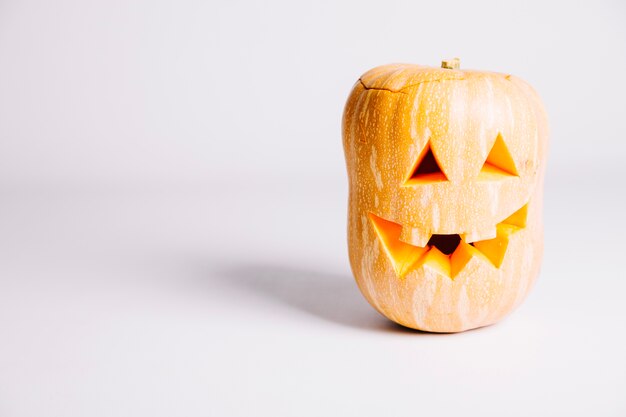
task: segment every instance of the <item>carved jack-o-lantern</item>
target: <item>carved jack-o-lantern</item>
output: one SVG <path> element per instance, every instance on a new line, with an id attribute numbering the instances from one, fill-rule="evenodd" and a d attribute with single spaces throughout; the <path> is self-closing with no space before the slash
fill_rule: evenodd
<path id="1" fill-rule="evenodd" d="M 538 274 L 542 255 L 542 194 L 547 142 L 547 120 L 540 100 L 532 88 L 519 78 L 504 74 L 460 70 L 453 60 L 439 68 L 400 64 L 383 66 L 368 71 L 357 82 L 347 101 L 343 121 L 343 139 L 349 179 L 349 209 L 348 236 L 351 267 L 360 289 L 369 302 L 383 315 L 404 326 L 433 332 L 456 332 L 495 323 L 522 302 Z"/>

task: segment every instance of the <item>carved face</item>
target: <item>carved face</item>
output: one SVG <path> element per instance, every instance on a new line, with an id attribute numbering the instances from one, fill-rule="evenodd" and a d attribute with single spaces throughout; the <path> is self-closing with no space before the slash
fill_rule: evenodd
<path id="1" fill-rule="evenodd" d="M 376 68 L 363 75 L 349 97 L 344 114 L 343 133 L 350 188 L 349 209 L 349 250 L 352 269 L 361 290 L 371 304 L 390 319 L 409 327 L 432 331 L 451 332 L 482 326 L 497 321 L 522 301 L 538 273 L 542 249 L 541 198 L 547 139 L 547 123 L 541 103 L 532 89 L 520 79 L 502 74 L 434 68 L 411 65 L 390 65 Z"/>

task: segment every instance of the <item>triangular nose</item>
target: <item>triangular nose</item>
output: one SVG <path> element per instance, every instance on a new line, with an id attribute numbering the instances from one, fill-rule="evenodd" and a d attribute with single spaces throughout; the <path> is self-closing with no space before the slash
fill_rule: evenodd
<path id="1" fill-rule="evenodd" d="M 519 175 L 513 159 L 500 133 L 498 135 L 495 142 L 487 157 L 487 158 L 481 170 L 482 173 L 497 173 L 507 175 L 517 176 Z"/>
<path id="2" fill-rule="evenodd" d="M 434 154 L 433 153 L 429 142 L 420 154 L 411 170 L 411 174 L 405 182 L 405 185 L 412 185 L 443 181 L 448 180 L 445 174 L 441 168 Z"/>

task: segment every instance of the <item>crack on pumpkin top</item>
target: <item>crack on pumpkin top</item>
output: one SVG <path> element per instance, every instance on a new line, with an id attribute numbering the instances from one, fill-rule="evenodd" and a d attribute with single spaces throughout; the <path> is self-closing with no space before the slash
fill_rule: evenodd
<path id="1" fill-rule="evenodd" d="M 406 85 L 401 88 L 396 90 L 388 88 L 382 87 L 373 87 L 367 86 L 361 78 L 357 81 L 362 85 L 365 90 L 385 91 L 393 93 L 408 94 L 405 90 L 413 88 L 418 86 L 422 84 L 439 82 L 452 80 L 455 81 L 463 81 L 467 78 L 451 78 L 431 79 L 427 79 L 419 81 Z"/>
<path id="2" fill-rule="evenodd" d="M 362 85 L 365 90 L 385 91 L 393 93 L 407 94 L 409 94 L 404 91 L 401 91 L 404 89 L 410 87 L 408 86 L 401 88 L 403 89 L 397 90 L 393 90 L 388 88 L 378 87 L 369 87 L 363 82 L 361 78 L 359 78 L 358 82 Z M 413 84 L 416 85 L 418 84 Z"/>
<path id="3" fill-rule="evenodd" d="M 446 81 L 466 81 L 470 78 L 463 76 L 456 78 L 452 77 L 448 78 L 447 77 L 431 79 L 425 79 L 418 81 L 413 82 L 398 89 L 393 89 L 386 87 L 377 87 L 369 86 L 363 81 L 362 77 L 357 80 L 362 85 L 365 90 L 385 91 L 393 93 L 409 94 L 406 90 L 416 87 L 423 84 L 430 83 Z M 471 77 L 477 79 L 486 79 L 492 73 L 486 73 Z M 502 77 L 510 82 L 512 75 L 508 74 Z"/>

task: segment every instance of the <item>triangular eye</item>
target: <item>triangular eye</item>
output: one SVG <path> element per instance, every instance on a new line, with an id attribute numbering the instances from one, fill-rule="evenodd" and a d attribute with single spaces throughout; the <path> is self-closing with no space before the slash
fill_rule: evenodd
<path id="1" fill-rule="evenodd" d="M 447 181 L 447 177 L 441 168 L 432 151 L 430 144 L 429 142 L 419 156 L 411 170 L 411 174 L 406 181 L 404 185 L 412 185 L 443 181 Z"/>
<path id="2" fill-rule="evenodd" d="M 500 133 L 498 135 L 495 142 L 481 170 L 481 174 L 489 176 L 495 175 L 519 176 L 518 172 L 512 157 Z"/>

